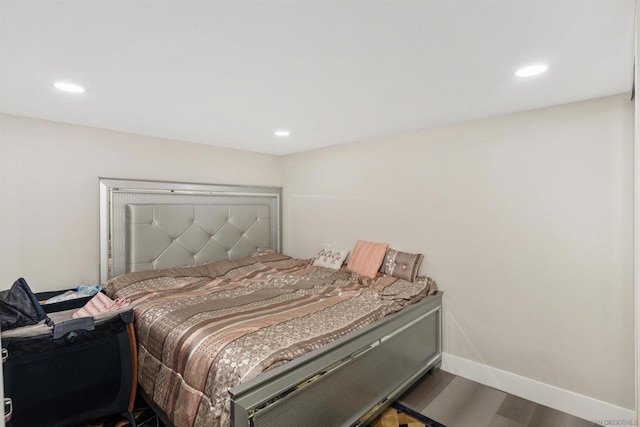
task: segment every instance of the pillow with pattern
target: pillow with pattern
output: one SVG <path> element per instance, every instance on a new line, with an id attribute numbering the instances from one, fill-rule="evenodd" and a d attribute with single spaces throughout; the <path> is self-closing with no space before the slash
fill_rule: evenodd
<path id="1" fill-rule="evenodd" d="M 313 263 L 314 266 L 319 266 L 334 269 L 340 269 L 349 253 L 349 249 L 338 249 L 332 248 L 328 246 L 323 246 L 315 259 Z"/>
<path id="2" fill-rule="evenodd" d="M 382 263 L 383 263 L 388 246 L 386 243 L 380 243 L 358 240 L 356 243 L 352 256 L 347 266 L 347 269 L 360 275 L 367 278 L 372 278 L 376 277 Z"/>
<path id="3" fill-rule="evenodd" d="M 388 249 L 383 264 L 383 273 L 401 279 L 407 280 L 413 282 L 417 275 L 419 269 L 424 257 L 422 254 L 414 254 L 397 251 L 398 250 Z"/>

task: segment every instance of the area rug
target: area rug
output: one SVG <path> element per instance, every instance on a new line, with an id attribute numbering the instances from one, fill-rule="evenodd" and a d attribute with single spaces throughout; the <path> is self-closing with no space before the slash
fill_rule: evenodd
<path id="1" fill-rule="evenodd" d="M 375 419 L 373 421 L 370 425 L 370 427 L 447 427 L 442 424 L 396 402 L 395 402 Z"/>

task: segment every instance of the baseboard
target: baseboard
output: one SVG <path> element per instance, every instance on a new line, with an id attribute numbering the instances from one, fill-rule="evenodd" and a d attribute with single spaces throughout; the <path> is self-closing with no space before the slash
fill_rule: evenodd
<path id="1" fill-rule="evenodd" d="M 633 426 L 637 425 L 637 417 L 634 411 L 534 380 L 453 355 L 443 353 L 442 370 L 480 383 L 526 399 L 604 426 L 613 425 L 626 425 Z"/>

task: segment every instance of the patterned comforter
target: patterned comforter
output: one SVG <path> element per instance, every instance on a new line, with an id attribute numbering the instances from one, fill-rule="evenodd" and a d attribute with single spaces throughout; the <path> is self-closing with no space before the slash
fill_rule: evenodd
<path id="1" fill-rule="evenodd" d="M 230 401 L 227 390 L 269 369 L 291 360 L 373 322 L 414 302 L 435 291 L 435 283 L 425 277 L 413 283 L 388 276 L 363 280 L 345 269 L 335 270 L 312 266 L 308 260 L 297 260 L 275 252 L 235 261 L 224 260 L 197 266 L 131 273 L 110 280 L 104 287 L 111 298 L 130 298 L 134 307 L 138 342 L 138 380 L 140 385 L 176 426 L 209 426 L 228 425 Z"/>

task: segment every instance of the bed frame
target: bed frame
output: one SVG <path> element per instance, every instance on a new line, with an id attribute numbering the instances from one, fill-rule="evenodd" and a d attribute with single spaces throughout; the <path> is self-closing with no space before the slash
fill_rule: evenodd
<path id="1" fill-rule="evenodd" d="M 441 292 L 398 312 L 277 368 L 267 372 L 230 390 L 232 402 L 232 418 L 234 426 L 278 427 L 289 426 L 350 426 L 365 425 L 379 414 L 427 371 L 438 369 L 441 363 Z"/>
<path id="2" fill-rule="evenodd" d="M 230 389 L 232 425 L 261 427 L 306 426 L 358 426 L 367 424 L 428 371 L 438 369 L 441 363 L 442 293 L 438 293 L 320 348 Z M 247 257 L 257 249 L 269 248 L 280 250 L 281 238 L 280 215 L 281 189 L 269 187 L 246 187 L 108 179 L 101 179 L 101 277 L 102 281 L 124 272 Z M 142 390 L 143 395 L 167 425 L 171 424 Z M 225 232 L 224 227 L 236 229 L 240 232 Z M 211 242 L 216 249 L 205 249 Z M 200 235 L 193 232 L 195 227 Z"/>

